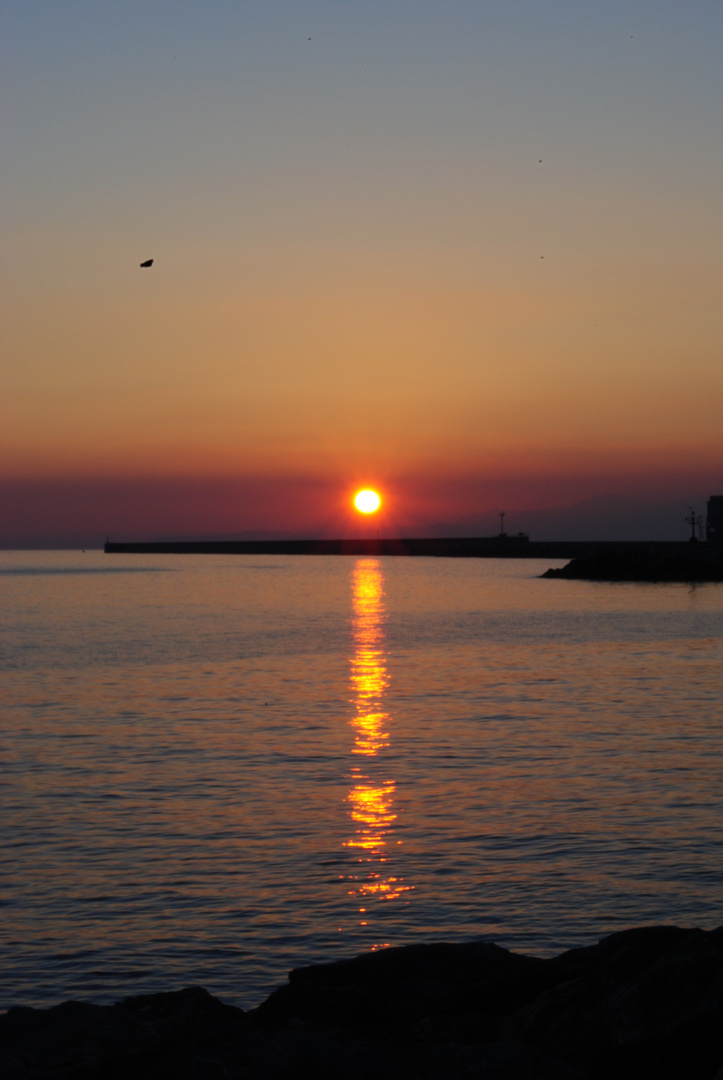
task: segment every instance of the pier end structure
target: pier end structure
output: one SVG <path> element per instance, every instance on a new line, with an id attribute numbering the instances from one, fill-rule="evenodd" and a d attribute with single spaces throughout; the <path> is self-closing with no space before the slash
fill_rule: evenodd
<path id="1" fill-rule="evenodd" d="M 706 529 L 706 542 L 723 546 L 723 495 L 709 497 L 707 504 Z"/>

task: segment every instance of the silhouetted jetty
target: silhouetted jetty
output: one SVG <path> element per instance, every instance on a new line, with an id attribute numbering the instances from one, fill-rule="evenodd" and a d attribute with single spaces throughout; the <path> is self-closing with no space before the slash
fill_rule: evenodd
<path id="1" fill-rule="evenodd" d="M 106 553 L 175 554 L 304 555 L 356 555 L 475 557 L 485 555 L 502 557 L 524 555 L 529 545 L 529 538 L 523 534 L 519 536 L 500 536 L 481 538 L 333 538 L 286 540 L 163 541 L 143 542 L 106 542 L 104 549 Z"/>
<path id="2" fill-rule="evenodd" d="M 376 951 L 350 960 L 299 969 L 258 1008 L 248 1012 L 226 1005 L 199 988 L 129 998 L 111 1007 L 69 1002 L 47 1010 L 12 1007 L 0 1020 L 0 1066 L 5 1080 L 126 1080 L 216 1080 L 288 1080 L 299 1077 L 390 1080 L 465 1077 L 475 1080 L 714 1080 L 723 1062 L 723 928 L 711 931 L 663 926 L 627 930 L 604 938 L 598 944 L 545 959 L 512 953 L 491 943 L 425 944 Z"/>
<path id="3" fill-rule="evenodd" d="M 597 552 L 646 553 L 652 551 L 671 554 L 684 554 L 689 548 L 688 542 L 560 541 L 531 541 L 526 534 L 512 535 L 504 534 L 490 537 L 432 538 L 350 538 L 286 540 L 233 540 L 213 541 L 191 540 L 135 541 L 106 541 L 104 551 L 109 554 L 163 554 L 244 555 L 304 555 L 442 557 L 449 558 L 529 558 L 570 559 L 590 555 Z"/>

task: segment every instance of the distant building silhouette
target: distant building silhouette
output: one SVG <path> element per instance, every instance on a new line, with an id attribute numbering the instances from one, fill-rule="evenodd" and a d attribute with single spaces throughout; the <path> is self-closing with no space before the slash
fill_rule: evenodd
<path id="1" fill-rule="evenodd" d="M 723 544 L 723 496 L 711 496 L 707 501 L 706 541 L 710 543 Z"/>

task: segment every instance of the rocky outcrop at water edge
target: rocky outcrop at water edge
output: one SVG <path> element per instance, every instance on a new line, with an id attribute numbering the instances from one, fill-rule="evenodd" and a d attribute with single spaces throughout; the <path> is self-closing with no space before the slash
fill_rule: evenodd
<path id="1" fill-rule="evenodd" d="M 574 949 L 549 960 L 523 956 L 484 942 L 420 945 L 382 950 L 350 960 L 299 969 L 257 1009 L 248 1012 L 223 1004 L 200 988 L 131 998 L 109 1007 L 71 1002 L 46 1010 L 14 1008 L 0 1018 L 0 1069 L 6 1080 L 172 1080 L 290 1080 L 294 1078 L 473 1078 L 497 1080 L 723 1080 L 723 928 L 708 932 L 670 927 L 650 927 L 619 932 L 590 947 Z"/>
<path id="2" fill-rule="evenodd" d="M 610 582 L 693 583 L 723 582 L 723 548 L 691 545 L 690 549 L 679 551 L 662 550 L 651 545 L 650 550 L 600 551 L 573 559 L 563 567 L 548 569 L 541 577 Z"/>

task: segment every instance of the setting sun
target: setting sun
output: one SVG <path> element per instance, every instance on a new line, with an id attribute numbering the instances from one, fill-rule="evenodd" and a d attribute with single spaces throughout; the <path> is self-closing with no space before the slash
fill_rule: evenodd
<path id="1" fill-rule="evenodd" d="M 365 514 L 369 514 L 378 510 L 381 504 L 380 496 L 374 491 L 369 489 L 365 489 L 358 492 L 354 498 L 354 504 L 359 511 Z"/>

